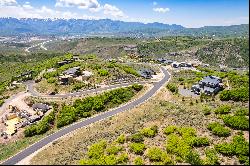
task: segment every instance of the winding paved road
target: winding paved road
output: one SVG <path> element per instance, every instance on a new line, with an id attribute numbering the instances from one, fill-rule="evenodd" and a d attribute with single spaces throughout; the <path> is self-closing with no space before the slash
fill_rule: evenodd
<path id="1" fill-rule="evenodd" d="M 29 147 L 12 157 L 8 159 L 1 164 L 6 165 L 13 165 L 17 163 L 23 159 L 27 157 L 41 148 L 50 143 L 67 134 L 75 130 L 86 126 L 90 124 L 107 118 L 116 114 L 133 108 L 141 104 L 147 100 L 152 96 L 169 80 L 170 76 L 167 70 L 162 67 L 163 68 L 161 68 L 164 74 L 164 76 L 162 80 L 154 84 L 153 88 L 149 91 L 143 96 L 139 98 L 134 101 L 110 111 L 104 112 L 99 114 L 95 116 L 81 121 L 73 124 L 62 129 L 42 139 L 36 143 L 35 143 Z"/>

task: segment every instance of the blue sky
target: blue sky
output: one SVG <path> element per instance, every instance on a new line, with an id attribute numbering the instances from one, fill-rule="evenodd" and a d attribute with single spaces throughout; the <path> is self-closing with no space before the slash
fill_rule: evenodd
<path id="1" fill-rule="evenodd" d="M 0 0 L 0 17 L 13 17 L 22 18 L 26 17 L 39 18 L 68 18 L 96 19 L 109 18 L 114 20 L 131 21 L 137 21 L 146 23 L 151 22 L 157 22 L 182 25 L 186 27 L 197 27 L 213 25 L 229 25 L 249 23 L 249 0 Z"/>

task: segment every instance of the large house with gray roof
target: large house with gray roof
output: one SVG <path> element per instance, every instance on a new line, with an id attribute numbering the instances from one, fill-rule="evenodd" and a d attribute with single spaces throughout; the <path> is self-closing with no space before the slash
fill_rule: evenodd
<path id="1" fill-rule="evenodd" d="M 199 83 L 192 86 L 191 89 L 194 93 L 199 94 L 202 92 L 206 94 L 207 95 L 214 95 L 216 94 L 223 88 L 222 79 L 218 77 L 214 76 L 208 76 L 204 77 L 200 82 L 199 80 Z"/>

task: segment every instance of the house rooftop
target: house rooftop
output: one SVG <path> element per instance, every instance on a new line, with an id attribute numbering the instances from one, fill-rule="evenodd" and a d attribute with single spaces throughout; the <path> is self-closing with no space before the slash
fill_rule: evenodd
<path id="1" fill-rule="evenodd" d="M 80 67 L 75 67 L 71 68 L 63 72 L 65 74 L 69 75 L 73 75 L 80 70 Z"/>
<path id="2" fill-rule="evenodd" d="M 38 110 L 37 109 L 42 111 L 46 111 L 50 109 L 48 105 L 41 103 L 35 103 L 37 104 L 33 104 L 32 107 L 34 110 Z"/>
<path id="3" fill-rule="evenodd" d="M 211 83 L 216 85 L 217 84 L 221 83 L 221 79 L 219 77 L 213 76 L 206 76 L 206 78 L 205 76 L 203 80 L 200 81 L 206 83 L 206 84 L 210 83 L 211 85 Z"/>

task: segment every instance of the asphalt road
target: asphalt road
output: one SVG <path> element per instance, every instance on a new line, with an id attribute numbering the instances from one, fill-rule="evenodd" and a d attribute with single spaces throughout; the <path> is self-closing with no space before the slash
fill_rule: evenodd
<path id="1" fill-rule="evenodd" d="M 123 112 L 132 108 L 133 108 L 138 105 L 141 104 L 151 97 L 151 96 L 155 94 L 157 90 L 158 90 L 167 82 L 170 77 L 170 76 L 167 71 L 163 68 L 162 69 L 162 70 L 165 76 L 162 80 L 154 84 L 153 88 L 145 94 L 145 95 L 138 99 L 125 105 L 107 112 L 104 112 L 96 116 L 73 124 L 67 127 L 63 128 L 55 133 L 52 134 L 44 138 L 12 157 L 3 162 L 2 165 L 13 165 L 17 163 L 23 159 L 27 157 L 41 148 L 50 143 L 67 134 L 75 130 L 86 126 L 92 123 L 102 120 L 106 118 L 114 115 L 118 113 Z"/>

